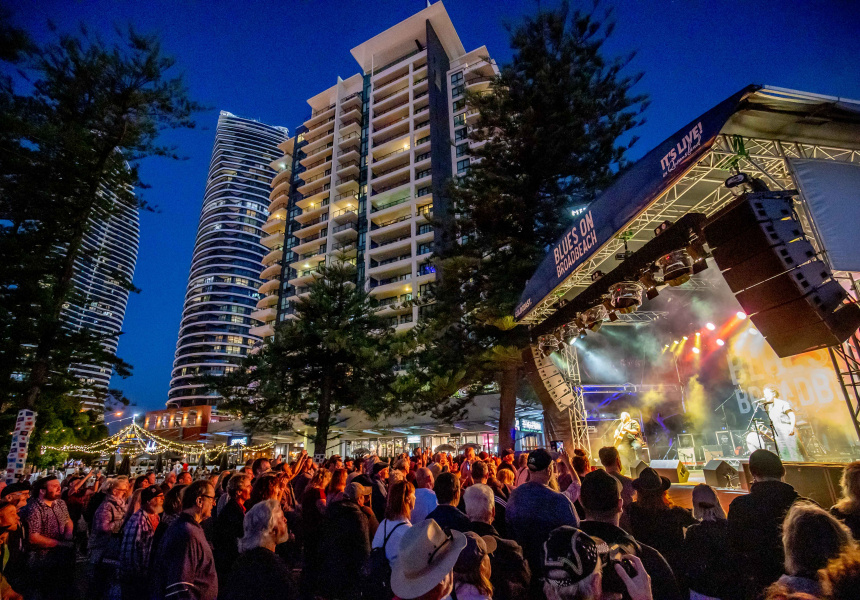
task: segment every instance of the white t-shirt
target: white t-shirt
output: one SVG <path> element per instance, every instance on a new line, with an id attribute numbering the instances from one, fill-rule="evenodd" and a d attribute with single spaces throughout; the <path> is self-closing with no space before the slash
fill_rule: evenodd
<path id="1" fill-rule="evenodd" d="M 434 491 L 426 488 L 417 488 L 415 491 L 415 505 L 412 511 L 410 520 L 417 523 L 422 521 L 439 505 Z"/>
<path id="2" fill-rule="evenodd" d="M 403 536 L 412 525 L 408 519 L 404 519 L 391 521 L 385 518 L 379 525 L 372 543 L 372 548 L 381 548 L 385 541 L 385 537 L 390 534 L 385 550 L 386 556 L 391 564 L 395 561 L 399 553 L 399 547 Z M 398 523 L 406 523 L 404 525 L 397 527 Z"/>

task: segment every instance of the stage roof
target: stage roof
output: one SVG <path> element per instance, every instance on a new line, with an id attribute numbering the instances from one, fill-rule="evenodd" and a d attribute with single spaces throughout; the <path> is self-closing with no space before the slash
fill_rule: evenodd
<path id="1" fill-rule="evenodd" d="M 764 179 L 773 190 L 793 187 L 787 162 L 792 158 L 819 158 L 860 164 L 860 101 L 752 84 L 728 98 L 675 133 L 631 166 L 581 214 L 577 215 L 569 230 L 553 246 L 527 285 L 514 315 L 521 323 L 538 324 L 556 311 L 560 300 L 573 298 L 592 283 L 591 276 L 597 269 L 607 273 L 620 263 L 614 256 L 624 248 L 622 233 L 628 240 L 629 249 L 635 251 L 654 237 L 653 229 L 665 220 L 674 221 L 693 211 L 711 215 L 735 197 L 723 185 L 735 164 L 742 171 Z"/>

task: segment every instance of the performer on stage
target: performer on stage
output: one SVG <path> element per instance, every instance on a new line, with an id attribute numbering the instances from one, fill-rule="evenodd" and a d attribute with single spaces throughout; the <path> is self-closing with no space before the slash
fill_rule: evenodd
<path id="1" fill-rule="evenodd" d="M 779 457 L 784 461 L 804 461 L 800 440 L 795 427 L 796 421 L 796 415 L 794 410 L 788 402 L 780 398 L 778 388 L 772 384 L 768 384 L 763 389 L 764 399 L 758 404 L 767 414 L 773 426 Z"/>
<path id="2" fill-rule="evenodd" d="M 614 435 L 614 446 L 618 449 L 622 464 L 622 472 L 629 475 L 633 466 L 637 464 L 638 460 L 638 456 L 637 452 L 643 447 L 641 430 L 639 423 L 631 418 L 630 414 L 626 412 L 622 412 L 620 416 L 621 421 L 616 428 Z"/>

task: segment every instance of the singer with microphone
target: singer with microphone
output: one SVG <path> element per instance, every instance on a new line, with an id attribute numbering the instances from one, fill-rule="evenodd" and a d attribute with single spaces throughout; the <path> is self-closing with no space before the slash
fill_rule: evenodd
<path id="1" fill-rule="evenodd" d="M 631 418 L 630 414 L 623 411 L 620 415 L 620 422 L 616 428 L 614 434 L 614 446 L 618 449 L 622 464 L 622 472 L 625 474 L 631 473 L 631 468 L 637 463 L 637 451 L 643 447 L 643 438 L 639 423 L 635 420 Z"/>
<path id="2" fill-rule="evenodd" d="M 768 383 L 763 390 L 764 398 L 755 402 L 757 406 L 766 412 L 774 435 L 774 440 L 777 446 L 778 454 L 783 461 L 804 461 L 800 439 L 796 429 L 796 415 L 792 406 L 786 401 L 781 398 L 777 386 Z"/>

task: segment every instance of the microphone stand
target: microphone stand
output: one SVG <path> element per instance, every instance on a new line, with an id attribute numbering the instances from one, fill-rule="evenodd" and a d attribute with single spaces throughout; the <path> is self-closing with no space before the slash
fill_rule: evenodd
<path id="1" fill-rule="evenodd" d="M 764 409 L 765 415 L 766 415 L 768 424 L 770 429 L 773 436 L 774 444 L 776 448 L 776 452 L 777 456 L 781 458 L 780 453 L 778 442 L 778 435 L 775 428 L 771 418 L 768 410 Z"/>

